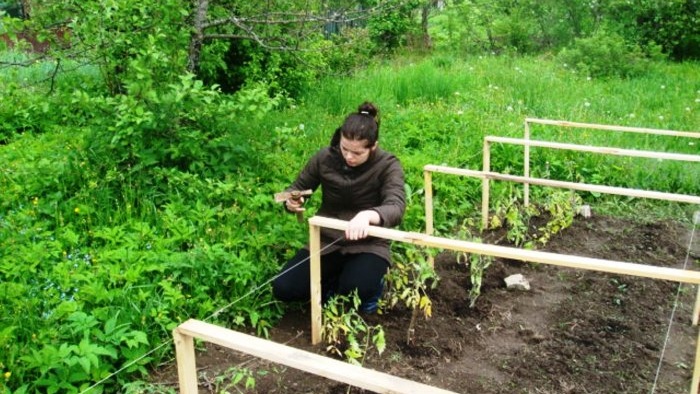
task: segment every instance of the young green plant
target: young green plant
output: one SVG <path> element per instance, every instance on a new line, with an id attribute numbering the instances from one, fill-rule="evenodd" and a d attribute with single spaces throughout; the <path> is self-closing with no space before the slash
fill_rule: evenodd
<path id="1" fill-rule="evenodd" d="M 414 342 L 415 330 L 415 325 L 418 317 L 421 312 L 426 319 L 432 317 L 432 302 L 428 295 L 428 291 L 436 286 L 439 279 L 433 267 L 429 262 L 427 251 L 408 244 L 403 254 L 396 254 L 392 267 L 386 277 L 390 290 L 385 297 L 389 307 L 392 308 L 400 302 L 413 311 L 407 331 L 406 341 L 408 345 Z"/>
<path id="2" fill-rule="evenodd" d="M 487 256 L 474 253 L 460 252 L 457 255 L 457 263 L 468 265 L 470 272 L 471 287 L 469 291 L 470 308 L 474 307 L 477 300 L 481 293 L 482 280 L 485 270 L 493 263 L 493 256 Z M 467 239 L 473 242 L 482 243 L 481 238 L 472 236 L 469 228 L 474 228 L 473 220 L 467 219 L 463 223 L 459 231 L 460 239 Z"/>
<path id="3" fill-rule="evenodd" d="M 358 312 L 361 301 L 355 290 L 351 295 L 345 296 L 337 295 L 330 299 L 323 310 L 323 320 L 322 335 L 327 344 L 326 350 L 330 353 L 345 358 L 347 362 L 356 365 L 362 365 L 368 352 L 373 346 L 380 355 L 386 348 L 384 332 L 382 325 L 370 326 Z"/>

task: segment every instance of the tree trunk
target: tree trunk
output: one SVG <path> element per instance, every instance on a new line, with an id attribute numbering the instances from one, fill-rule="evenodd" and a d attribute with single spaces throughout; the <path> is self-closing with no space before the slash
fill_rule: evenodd
<path id="1" fill-rule="evenodd" d="M 201 50 L 203 42 L 203 38 L 204 34 L 203 29 L 203 24 L 206 19 L 209 5 L 209 0 L 200 0 L 198 1 L 194 20 L 194 30 L 190 42 L 188 54 L 188 63 L 187 67 L 189 72 L 197 73 L 199 69 Z"/>
<path id="2" fill-rule="evenodd" d="M 30 0 L 20 0 L 22 18 L 26 20 L 30 19 L 31 13 L 31 5 Z"/>
<path id="3" fill-rule="evenodd" d="M 423 45 L 424 49 L 432 49 L 432 43 L 430 35 L 428 29 L 428 20 L 430 12 L 430 8 L 433 6 L 434 0 L 429 0 L 423 5 L 422 10 L 421 24 L 423 39 Z"/>

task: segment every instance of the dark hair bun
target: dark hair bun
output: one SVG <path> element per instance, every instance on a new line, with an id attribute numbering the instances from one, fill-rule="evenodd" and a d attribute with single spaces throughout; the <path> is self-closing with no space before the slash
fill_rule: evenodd
<path id="1" fill-rule="evenodd" d="M 372 103 L 367 101 L 363 103 L 358 107 L 358 112 L 359 114 L 363 114 L 371 116 L 372 118 L 376 118 L 378 113 L 378 108 Z"/>

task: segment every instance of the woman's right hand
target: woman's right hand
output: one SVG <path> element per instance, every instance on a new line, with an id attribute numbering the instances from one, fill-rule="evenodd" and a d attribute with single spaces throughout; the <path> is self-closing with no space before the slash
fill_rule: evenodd
<path id="1" fill-rule="evenodd" d="M 301 212 L 305 211 L 305 208 L 303 208 L 304 199 L 305 198 L 301 197 L 297 199 L 288 198 L 285 202 L 286 209 L 291 212 Z"/>

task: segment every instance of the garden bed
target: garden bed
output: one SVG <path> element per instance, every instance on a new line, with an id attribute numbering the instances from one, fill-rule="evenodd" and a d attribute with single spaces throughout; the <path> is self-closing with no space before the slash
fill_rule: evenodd
<path id="1" fill-rule="evenodd" d="M 435 261 L 440 281 L 430 295 L 433 302 L 433 317 L 417 323 L 415 343 L 406 344 L 406 329 L 412 313 L 401 308 L 366 317 L 369 324 L 381 324 L 385 331 L 387 347 L 383 355 L 371 350 L 364 361 L 364 366 L 459 393 L 658 393 L 675 394 L 688 392 L 694 363 L 697 328 L 690 324 L 696 293 L 695 287 L 664 281 L 496 259 L 484 274 L 482 292 L 474 308 L 469 308 L 468 291 L 470 284 L 468 267 L 458 263 L 453 252 L 443 252 Z M 587 219 L 577 219 L 572 226 L 553 238 L 543 250 L 559 253 L 679 268 L 687 264 L 690 269 L 697 269 L 697 239 L 689 255 L 690 228 L 674 222 L 639 223 L 629 220 L 595 215 Z M 256 388 L 245 392 L 274 393 L 347 393 L 349 386 L 207 344 L 207 350 L 196 355 L 202 392 L 218 392 L 228 384 L 226 376 L 231 376 L 232 367 L 251 371 Z M 310 316 L 308 308 L 292 308 L 271 332 L 271 340 L 325 355 L 324 346 L 310 345 Z M 506 290 L 503 278 L 519 272 L 530 281 L 530 291 Z M 173 365 L 152 376 L 160 383 L 175 384 L 178 379 Z M 484 236 L 485 243 L 503 238 L 495 233 Z M 349 392 L 360 393 L 361 389 L 353 388 Z M 243 389 L 243 381 L 236 386 Z"/>

